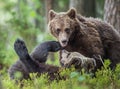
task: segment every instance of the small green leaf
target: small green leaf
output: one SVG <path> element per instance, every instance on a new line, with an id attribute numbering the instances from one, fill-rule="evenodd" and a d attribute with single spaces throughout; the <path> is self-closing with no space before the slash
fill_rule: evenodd
<path id="1" fill-rule="evenodd" d="M 77 76 L 78 76 L 78 72 L 71 72 L 70 77 L 73 78 Z"/>
<path id="2" fill-rule="evenodd" d="M 81 76 L 77 79 L 80 81 L 84 81 L 85 79 L 85 77 L 83 76 Z"/>

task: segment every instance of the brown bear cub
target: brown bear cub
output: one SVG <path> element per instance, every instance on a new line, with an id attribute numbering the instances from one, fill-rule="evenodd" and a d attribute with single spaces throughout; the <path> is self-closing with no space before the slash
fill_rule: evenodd
<path id="1" fill-rule="evenodd" d="M 49 28 L 52 34 L 52 35 L 56 37 L 60 43 L 63 48 L 64 46 L 64 49 L 70 52 L 78 52 L 87 57 L 94 58 L 96 62 L 96 66 L 95 70 L 96 72 L 96 69 L 101 68 L 103 65 L 101 61 L 98 57 L 99 55 L 101 56 L 103 61 L 105 60 L 103 59 L 110 59 L 111 63 L 110 67 L 113 68 L 115 67 L 117 63 L 120 63 L 120 34 L 110 25 L 106 23 L 105 22 L 98 19 L 92 18 L 87 18 L 77 14 L 76 10 L 73 8 L 66 12 L 62 12 L 58 13 L 52 10 L 50 10 L 49 15 Z M 63 52 L 60 52 L 60 57 L 62 53 Z M 61 61 L 61 56 L 60 59 Z"/>
<path id="2" fill-rule="evenodd" d="M 61 58 L 62 56 L 61 61 L 62 62 L 64 67 L 71 67 L 73 65 L 75 68 L 76 69 L 79 71 L 81 71 L 82 67 L 85 71 L 85 72 L 89 73 L 93 71 L 96 65 L 96 63 L 95 59 L 83 56 L 83 55 L 77 52 L 69 52 L 65 50 L 62 50 Z"/>
<path id="3" fill-rule="evenodd" d="M 33 52 L 29 55 L 27 48 L 23 40 L 17 39 L 14 44 L 14 48 L 16 52 L 19 57 L 19 60 L 9 68 L 9 74 L 11 79 L 15 79 L 15 73 L 19 72 L 23 75 L 21 76 L 20 76 L 19 80 L 31 78 L 29 77 L 29 73 L 38 73 L 38 75 L 42 74 L 43 73 L 48 73 L 48 76 L 50 76 L 50 80 L 57 79 L 57 78 L 60 79 L 59 72 L 58 74 L 59 70 L 59 67 L 45 64 L 46 60 L 47 60 L 48 52 L 55 52 L 61 49 L 61 47 L 59 43 L 60 42 L 52 41 L 45 42 L 37 46 Z"/>

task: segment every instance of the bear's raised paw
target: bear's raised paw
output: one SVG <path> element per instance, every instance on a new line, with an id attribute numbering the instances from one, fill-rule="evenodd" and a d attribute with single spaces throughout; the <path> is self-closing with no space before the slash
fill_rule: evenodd
<path id="1" fill-rule="evenodd" d="M 17 39 L 14 44 L 14 48 L 18 56 L 22 59 L 23 59 L 28 55 L 28 51 L 25 44 L 23 40 L 19 39 Z"/>

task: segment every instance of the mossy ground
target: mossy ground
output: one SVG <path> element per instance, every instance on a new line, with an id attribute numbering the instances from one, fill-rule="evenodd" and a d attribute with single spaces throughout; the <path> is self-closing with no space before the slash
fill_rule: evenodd
<path id="1" fill-rule="evenodd" d="M 61 80 L 57 81 L 59 80 L 49 81 L 47 75 L 48 74 L 44 74 L 39 77 L 36 77 L 36 74 L 30 74 L 31 78 L 31 81 L 30 79 L 21 81 L 16 84 L 14 80 L 10 80 L 7 73 L 5 72 L 7 71 L 1 71 L 1 75 L 2 75 L 0 78 L 1 78 L 1 82 L 0 89 L 21 89 L 21 84 L 23 84 L 22 89 L 120 89 L 120 65 L 117 65 L 116 69 L 114 71 L 112 70 L 108 67 L 110 63 L 108 60 L 107 61 L 106 60 L 103 68 L 102 66 L 102 69 L 97 71 L 96 73 L 96 77 L 92 77 L 92 74 L 88 74 L 84 73 L 84 70 L 83 70 L 80 72 L 75 71 L 74 68 L 70 69 L 65 69 L 60 72 L 61 75 L 66 75 L 67 77 L 67 79 L 65 80 Z"/>

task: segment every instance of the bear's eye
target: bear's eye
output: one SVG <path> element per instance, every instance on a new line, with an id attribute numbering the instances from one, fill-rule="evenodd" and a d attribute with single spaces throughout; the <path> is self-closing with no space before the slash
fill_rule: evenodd
<path id="1" fill-rule="evenodd" d="M 56 34 L 59 34 L 61 30 L 58 28 L 56 30 Z"/>
<path id="2" fill-rule="evenodd" d="M 68 28 L 66 28 L 65 31 L 68 35 L 70 33 L 70 29 Z"/>

